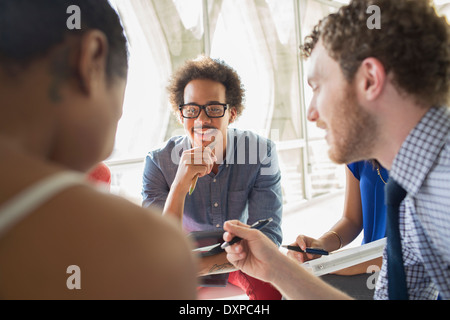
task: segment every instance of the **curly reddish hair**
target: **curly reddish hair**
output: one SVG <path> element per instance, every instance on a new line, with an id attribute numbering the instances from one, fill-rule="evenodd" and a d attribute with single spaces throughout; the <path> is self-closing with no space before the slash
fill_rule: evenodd
<path id="1" fill-rule="evenodd" d="M 450 46 L 449 35 L 449 25 L 445 17 L 439 17 L 431 1 L 427 0 L 353 0 L 350 4 L 342 7 L 337 12 L 326 17 L 316 25 L 311 34 L 305 38 L 305 43 L 300 47 L 301 55 L 305 58 L 309 57 L 317 42 L 321 40 L 329 55 L 338 62 L 346 79 L 351 82 L 363 60 L 369 57 L 374 57 L 382 63 L 387 73 L 392 72 L 395 86 L 401 91 L 413 96 L 419 105 L 449 105 Z M 367 21 L 371 14 L 365 12 L 371 4 L 379 7 L 381 12 L 381 29 L 368 29 Z"/>

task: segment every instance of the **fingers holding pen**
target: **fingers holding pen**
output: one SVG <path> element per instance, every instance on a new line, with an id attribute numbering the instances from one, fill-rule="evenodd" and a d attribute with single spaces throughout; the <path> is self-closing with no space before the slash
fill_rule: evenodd
<path id="1" fill-rule="evenodd" d="M 305 251 L 307 247 L 318 247 L 318 248 L 322 247 L 322 246 L 319 241 L 313 238 L 303 235 L 298 235 L 295 242 L 290 245 L 292 246 L 296 246 Z M 301 263 L 321 257 L 318 255 L 313 254 L 309 253 L 302 253 L 294 251 L 289 250 L 287 253 L 288 256 Z"/>
<path id="2" fill-rule="evenodd" d="M 226 247 L 227 257 L 230 263 L 251 276 L 267 282 L 271 280 L 274 274 L 273 267 L 278 265 L 282 255 L 279 251 L 277 246 L 265 235 L 259 230 L 253 228 L 237 220 L 226 221 L 224 225 L 225 232 L 223 236 L 224 241 L 229 242 L 235 237 L 241 238 L 242 240 L 230 246 Z"/>
<path id="3" fill-rule="evenodd" d="M 217 158 L 212 151 L 212 149 L 208 147 L 199 147 L 201 148 L 197 148 L 193 149 L 193 160 L 194 160 L 192 164 L 195 166 L 198 165 L 202 166 L 206 166 L 206 173 L 199 176 L 202 176 L 211 172 L 215 163 L 216 161 L 217 163 Z"/>
<path id="4" fill-rule="evenodd" d="M 198 147 L 186 150 L 182 153 L 175 178 L 172 184 L 172 188 L 181 194 L 186 194 L 188 191 L 193 180 L 203 176 L 207 175 L 212 171 L 214 164 L 217 160 L 215 156 L 212 152 L 210 148 Z"/>
<path id="5" fill-rule="evenodd" d="M 217 160 L 216 156 L 212 152 L 212 150 L 208 147 L 195 147 L 195 148 L 184 151 L 181 158 L 180 165 L 185 168 L 185 173 L 191 179 L 197 174 L 201 177 L 208 174 L 212 171 L 214 164 Z"/>
<path id="6" fill-rule="evenodd" d="M 183 154 L 185 153 L 191 156 L 185 160 L 190 160 L 188 164 L 199 165 L 207 165 L 212 167 L 217 160 L 214 150 L 217 143 L 214 136 L 210 143 L 206 146 L 200 143 L 194 141 L 194 146 L 192 149 L 186 150 Z M 209 170 L 208 174 L 211 171 Z"/>
<path id="7" fill-rule="evenodd" d="M 224 242 L 230 242 L 235 236 L 245 235 L 245 230 L 238 229 L 241 228 L 249 229 L 251 227 L 237 220 L 233 220 L 225 222 L 224 227 L 225 231 L 223 235 Z M 234 264 L 239 261 L 246 258 L 246 254 L 243 240 L 233 245 L 225 248 L 227 253 L 227 257 L 230 262 Z"/>

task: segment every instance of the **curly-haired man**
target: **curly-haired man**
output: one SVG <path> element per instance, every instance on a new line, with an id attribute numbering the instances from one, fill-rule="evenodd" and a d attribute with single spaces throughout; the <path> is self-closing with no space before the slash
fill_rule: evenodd
<path id="1" fill-rule="evenodd" d="M 328 16 L 317 25 L 302 47 L 302 54 L 311 60 L 308 81 L 314 92 L 308 112 L 308 118 L 326 131 L 326 139 L 330 147 L 329 154 L 335 162 L 346 163 L 366 159 L 376 159 L 390 171 L 389 181 L 395 181 L 406 196 L 399 206 L 399 219 L 391 219 L 393 211 L 388 211 L 388 227 L 398 223 L 397 229 L 389 227 L 387 251 L 383 259 L 383 265 L 377 284 L 375 295 L 377 299 L 397 298 L 423 299 L 450 298 L 450 256 L 447 249 L 450 245 L 450 113 L 449 107 L 450 41 L 449 25 L 444 17 L 439 17 L 429 0 L 354 0 L 337 12 Z M 227 248 L 229 261 L 248 273 L 275 284 L 287 296 L 293 298 L 344 298 L 344 296 L 283 257 L 263 240 L 256 231 L 243 228 L 239 223 L 225 223 L 226 230 L 249 241 Z M 381 29 L 367 29 L 367 7 L 377 5 L 381 13 Z M 230 235 L 225 233 L 224 239 L 229 241 Z M 399 285 L 392 286 L 399 279 Z M 401 239 L 395 244 L 394 238 Z"/>
<path id="2" fill-rule="evenodd" d="M 242 113 L 244 93 L 238 74 L 223 61 L 202 56 L 196 59 L 188 61 L 174 73 L 168 88 L 170 101 L 175 115 L 183 126 L 186 134 L 170 138 L 162 147 L 149 153 L 146 159 L 143 181 L 143 206 L 155 205 L 164 208 L 164 213 L 179 220 L 187 232 L 200 231 L 221 231 L 226 220 L 237 219 L 250 224 L 263 219 L 272 218 L 273 220 L 263 231 L 275 244 L 280 245 L 282 237 L 281 229 L 282 203 L 280 175 L 275 147 L 271 141 L 251 132 L 227 128 Z M 243 288 L 251 299 L 280 299 L 282 295 L 270 285 L 252 278 L 238 271 L 232 272 L 228 279 L 228 273 L 236 269 L 226 260 L 226 253 L 222 253 L 201 258 L 200 273 L 203 282 L 212 278 L 221 278 Z"/>

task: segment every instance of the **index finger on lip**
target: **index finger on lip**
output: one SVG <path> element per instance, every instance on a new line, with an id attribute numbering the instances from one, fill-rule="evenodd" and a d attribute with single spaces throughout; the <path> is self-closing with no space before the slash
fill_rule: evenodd
<path id="1" fill-rule="evenodd" d="M 214 137 L 214 140 L 208 144 L 205 148 L 208 148 L 212 151 L 217 143 L 217 142 Z"/>

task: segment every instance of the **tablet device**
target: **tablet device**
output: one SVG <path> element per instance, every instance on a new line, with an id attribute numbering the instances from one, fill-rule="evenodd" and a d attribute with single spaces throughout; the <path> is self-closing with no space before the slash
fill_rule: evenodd
<path id="1" fill-rule="evenodd" d="M 216 231 L 195 231 L 188 234 L 188 236 L 193 242 L 195 248 L 205 248 L 205 250 L 197 251 L 201 257 L 204 257 L 214 255 L 225 251 L 219 247 L 210 251 L 207 247 L 212 245 L 221 244 L 224 242 L 223 239 L 224 230 L 218 230 Z"/>
<path id="2" fill-rule="evenodd" d="M 223 236 L 224 230 L 219 230 L 215 231 L 195 231 L 188 234 L 188 237 L 193 241 L 195 248 L 201 248 L 223 243 Z M 228 282 L 228 272 L 223 274 L 209 275 L 199 277 L 199 286 L 204 287 L 225 287 Z M 219 247 L 211 251 L 207 250 L 203 251 L 197 251 L 200 257 L 205 257 L 214 255 L 224 251 L 224 250 Z"/>

